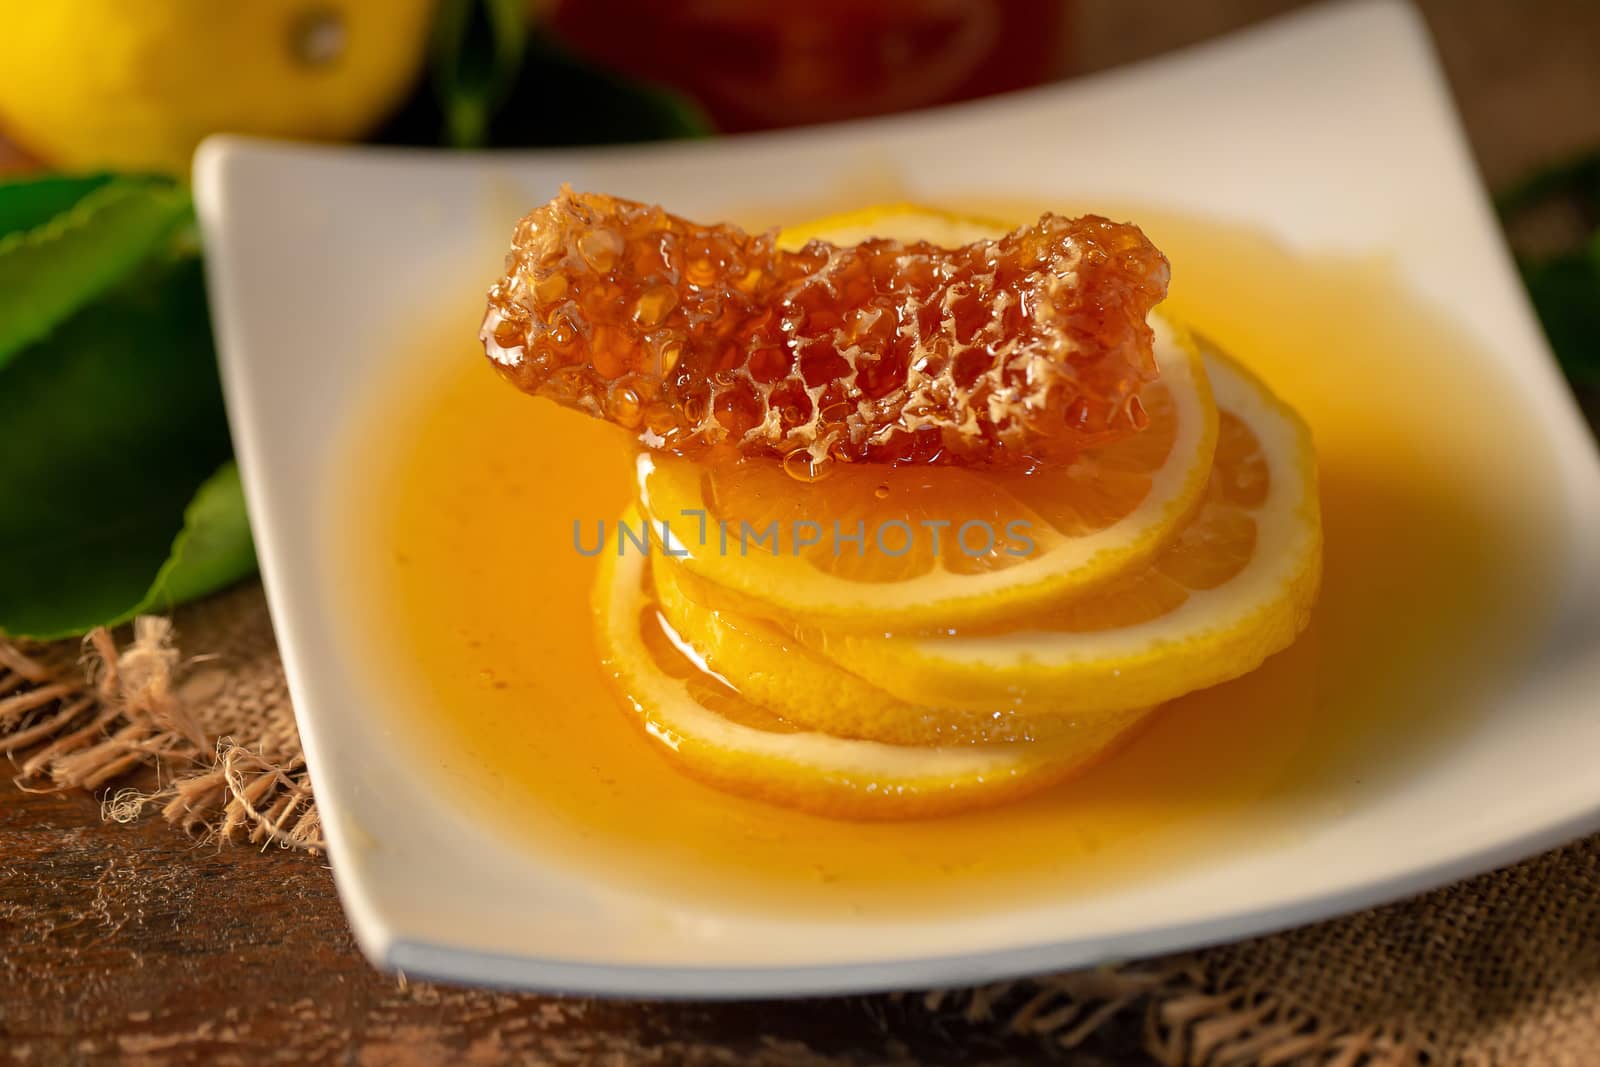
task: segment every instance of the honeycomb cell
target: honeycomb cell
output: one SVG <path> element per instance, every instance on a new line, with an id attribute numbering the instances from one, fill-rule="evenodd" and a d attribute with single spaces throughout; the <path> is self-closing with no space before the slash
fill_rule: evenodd
<path id="1" fill-rule="evenodd" d="M 1024 465 L 1100 444 L 1143 428 L 1137 392 L 1157 376 L 1147 315 L 1166 294 L 1169 263 L 1136 226 L 1091 215 L 1075 219 L 1050 214 L 1005 236 L 956 248 L 876 239 L 846 248 L 815 240 L 792 252 L 777 248 L 775 233 L 748 234 L 730 225 L 697 225 L 646 204 L 567 189 L 517 223 L 504 275 L 491 287 L 480 336 L 491 362 L 516 387 L 632 429 L 646 446 L 686 455 L 809 456 L 808 470 L 839 462 Z"/>

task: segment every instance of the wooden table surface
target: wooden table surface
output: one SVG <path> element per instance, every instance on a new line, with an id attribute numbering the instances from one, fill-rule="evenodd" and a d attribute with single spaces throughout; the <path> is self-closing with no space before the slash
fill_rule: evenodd
<path id="1" fill-rule="evenodd" d="M 94 797 L 31 795 L 0 785 L 0 1064 L 175 1064 L 332 1063 L 403 1067 L 463 1063 L 998 1063 L 1035 1061 L 1050 1052 L 1029 1038 L 995 1039 L 904 999 L 862 998 L 743 1004 L 651 1004 L 575 1001 L 408 983 L 376 973 L 359 957 L 338 906 L 324 859 L 307 855 L 196 844 L 158 821 L 127 827 L 104 824 Z M 1421 6 L 1436 37 L 1481 165 L 1492 184 L 1504 184 L 1530 167 L 1600 144 L 1600 4 L 1579 0 L 1513 4 L 1500 0 L 1426 0 Z M 1079 71 L 1110 66 L 1211 36 L 1296 5 L 1294 0 L 1075 0 L 1073 42 Z M 1051 1053 L 1052 1062 L 1139 1065 L 1132 1034 L 1112 1032 L 1078 1054 Z"/>
<path id="2" fill-rule="evenodd" d="M 860 1064 L 1016 1063 L 1042 1056 L 1038 1041 L 981 1039 L 957 1018 L 930 1015 L 919 1003 L 881 997 L 713 1004 L 582 1001 L 437 986 L 378 974 L 360 957 L 339 907 L 325 859 L 301 853 L 195 843 L 157 820 L 126 827 L 104 825 L 92 797 L 13 793 L 0 802 L 0 1063 L 56 1065 L 119 1062 L 131 1065 L 329 1063 L 382 1067 L 517 1063 Z M 1127 1053 L 1134 1035 L 1115 1034 L 1064 1062 L 1090 1067 L 1146 1062 Z"/>

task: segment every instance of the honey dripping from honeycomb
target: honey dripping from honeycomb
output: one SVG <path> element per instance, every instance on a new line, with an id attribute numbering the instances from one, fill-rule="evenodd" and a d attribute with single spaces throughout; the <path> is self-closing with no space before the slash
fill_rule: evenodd
<path id="1" fill-rule="evenodd" d="M 833 461 L 1019 466 L 1113 439 L 1143 428 L 1138 391 L 1157 376 L 1147 315 L 1166 293 L 1169 263 L 1137 227 L 1094 216 L 1072 219 L 1050 214 L 1005 236 L 957 248 L 875 239 L 848 248 L 814 240 L 795 252 L 778 249 L 774 234 L 747 234 L 732 226 L 693 224 L 653 206 L 567 190 L 517 223 L 505 275 L 490 288 L 481 337 L 490 360 L 518 388 L 632 429 L 646 446 L 690 456 L 715 453 L 778 457 L 819 471 Z"/>

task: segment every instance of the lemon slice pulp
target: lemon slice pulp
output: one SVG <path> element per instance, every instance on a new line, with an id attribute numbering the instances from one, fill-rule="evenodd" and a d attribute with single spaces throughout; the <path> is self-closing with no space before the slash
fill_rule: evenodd
<path id="1" fill-rule="evenodd" d="M 818 648 L 848 670 L 906 702 L 989 710 L 1002 700 L 1049 707 L 1064 715 L 1157 703 L 1245 674 L 1291 642 L 1308 621 L 1321 575 L 1322 543 L 1314 448 L 1307 426 L 1251 373 L 1219 352 L 1211 351 L 1206 358 L 1223 416 L 1222 440 L 1204 505 L 1180 535 L 1145 571 L 1124 576 L 1091 596 L 1015 617 L 1004 632 L 867 639 L 849 634 L 818 632 Z"/>
<path id="2" fill-rule="evenodd" d="M 655 612 L 645 585 L 651 558 L 631 550 L 619 556 L 613 544 L 605 553 L 595 589 L 598 644 L 619 694 L 663 756 L 686 773 L 725 791 L 837 818 L 876 819 L 920 817 L 1004 802 L 1062 780 L 1100 753 L 1144 712 L 1104 718 L 1080 729 L 1042 741 L 917 747 L 837 737 L 801 729 L 746 701 L 690 660 L 673 661 L 681 640 Z M 661 640 L 650 641 L 651 627 L 658 627 Z"/>

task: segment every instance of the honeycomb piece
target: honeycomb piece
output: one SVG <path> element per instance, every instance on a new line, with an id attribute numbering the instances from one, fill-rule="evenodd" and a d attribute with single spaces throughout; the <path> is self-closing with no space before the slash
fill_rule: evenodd
<path id="1" fill-rule="evenodd" d="M 503 277 L 490 288 L 480 337 L 494 366 L 517 387 L 630 429 L 648 447 L 693 456 L 711 453 L 780 457 L 789 466 L 816 473 L 834 461 L 1018 466 L 1114 439 L 1143 427 L 1138 390 L 1157 376 L 1147 315 L 1166 293 L 1168 262 L 1137 227 L 1094 216 L 1071 219 L 1046 213 L 1035 225 L 957 249 L 876 239 L 848 248 L 816 240 L 793 252 L 777 249 L 774 233 L 748 234 L 732 226 L 692 224 L 657 207 L 564 188 L 559 196 L 518 222 Z"/>

